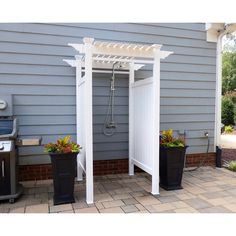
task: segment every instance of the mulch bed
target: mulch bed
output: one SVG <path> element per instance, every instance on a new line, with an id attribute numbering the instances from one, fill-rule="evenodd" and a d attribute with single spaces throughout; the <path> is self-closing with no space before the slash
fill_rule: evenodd
<path id="1" fill-rule="evenodd" d="M 227 165 L 229 162 L 233 160 L 236 161 L 236 149 L 231 149 L 223 148 L 222 151 L 222 163 L 223 165 Z"/>

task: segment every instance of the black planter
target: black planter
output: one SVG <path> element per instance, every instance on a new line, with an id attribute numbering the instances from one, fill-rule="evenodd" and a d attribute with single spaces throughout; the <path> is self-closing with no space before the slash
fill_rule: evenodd
<path id="1" fill-rule="evenodd" d="M 57 154 L 51 153 L 53 154 L 50 154 L 52 165 L 53 178 L 54 192 L 53 201 L 54 199 L 54 205 L 64 204 L 68 203 L 72 203 L 75 202 L 74 197 L 74 181 L 76 174 L 76 161 L 77 153 Z"/>
<path id="2" fill-rule="evenodd" d="M 160 171 L 159 169 L 160 175 L 160 186 L 166 190 L 173 190 L 182 189 L 182 186 L 181 186 L 183 171 L 185 159 L 185 155 L 187 146 L 183 147 L 172 147 L 168 148 L 164 147 L 160 147 Z"/>

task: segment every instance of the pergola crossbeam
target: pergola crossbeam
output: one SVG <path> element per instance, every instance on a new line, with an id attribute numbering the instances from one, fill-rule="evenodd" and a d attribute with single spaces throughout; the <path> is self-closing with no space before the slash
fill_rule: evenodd
<path id="1" fill-rule="evenodd" d="M 157 50 L 161 49 L 161 45 L 157 44 L 149 45 L 132 44 L 122 43 L 102 42 L 96 41 L 93 45 L 93 54 L 108 56 L 112 57 L 113 56 L 131 57 L 138 58 L 143 58 L 147 59 L 154 58 L 155 52 Z M 79 53 L 84 54 L 85 52 L 83 46 L 83 44 L 69 44 L 67 45 L 71 46 L 79 52 Z M 164 51 L 160 51 L 160 59 L 163 59 L 172 53 L 173 52 Z"/>
<path id="2" fill-rule="evenodd" d="M 101 71 L 99 72 L 103 73 L 105 69 L 106 70 L 111 70 L 112 68 L 113 63 L 121 60 L 115 60 L 113 59 L 109 62 L 111 63 L 105 63 L 108 59 L 100 58 L 95 57 L 93 61 L 93 70 L 97 70 L 95 71 L 97 72 Z M 126 63 L 122 63 L 122 67 L 120 67 L 118 71 L 128 71 L 129 69 L 129 61 L 124 62 Z M 77 60 L 73 60 L 65 59 L 63 61 L 70 65 L 72 67 L 76 67 Z M 136 65 L 135 63 L 134 70 L 136 71 L 140 69 L 144 66 L 144 64 L 140 64 L 135 61 L 133 61 L 137 63 Z M 81 64 L 83 69 L 85 67 L 85 63 L 83 61 Z M 103 64 L 102 62 L 103 60 L 104 62 Z M 81 70 L 84 71 L 84 69 Z M 95 69 L 97 68 L 98 70 Z M 152 63 L 151 61 L 150 63 Z"/>

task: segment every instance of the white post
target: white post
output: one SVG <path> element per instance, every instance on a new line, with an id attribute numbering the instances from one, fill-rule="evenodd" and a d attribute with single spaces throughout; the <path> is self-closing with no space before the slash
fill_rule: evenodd
<path id="1" fill-rule="evenodd" d="M 154 195 L 159 194 L 159 148 L 160 142 L 159 144 L 160 123 L 160 50 L 161 46 L 156 46 L 155 49 L 154 55 L 153 76 L 153 116 L 154 114 L 153 121 L 153 133 L 154 131 L 153 138 L 153 157 L 152 176 L 152 194 Z"/>
<path id="2" fill-rule="evenodd" d="M 77 144 L 80 144 L 81 139 L 80 138 L 80 134 L 81 130 L 80 129 L 81 125 L 80 114 L 81 111 L 79 105 L 79 99 L 81 99 L 80 95 L 78 89 L 79 91 L 79 82 L 81 78 L 82 74 L 81 75 L 82 70 L 81 65 L 82 65 L 81 60 L 81 58 L 77 58 L 76 63 L 76 130 Z M 80 165 L 80 154 L 78 154 L 77 157 L 77 181 L 82 181 L 83 179 L 83 170 Z"/>
<path id="3" fill-rule="evenodd" d="M 93 47 L 92 42 L 93 44 L 94 39 L 90 38 L 84 38 L 83 43 L 84 41 L 85 49 L 85 135 L 86 157 L 86 200 L 88 204 L 92 204 L 94 196 L 93 191 L 93 130 L 92 109 L 92 55 Z"/>
<path id="4" fill-rule="evenodd" d="M 134 63 L 132 62 L 130 63 L 129 72 L 129 175 L 134 175 L 134 170 L 133 157 L 134 153 L 133 148 L 133 98 L 132 89 L 132 85 L 134 82 Z"/>

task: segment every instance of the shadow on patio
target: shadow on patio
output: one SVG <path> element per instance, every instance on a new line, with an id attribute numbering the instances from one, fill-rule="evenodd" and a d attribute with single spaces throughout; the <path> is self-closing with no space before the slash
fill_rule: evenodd
<path id="1" fill-rule="evenodd" d="M 210 167 L 205 167 L 193 172 L 184 172 L 183 185 L 184 189 L 173 191 L 166 191 L 162 189 L 159 196 L 154 196 L 150 194 L 151 186 L 150 176 L 145 173 L 137 173 L 132 178 L 126 174 L 99 176 L 94 177 L 95 204 L 87 205 L 85 199 L 85 182 L 80 182 L 75 184 L 75 194 L 76 202 L 72 204 L 54 206 L 52 201 L 53 191 L 52 180 L 23 182 L 25 189 L 24 194 L 13 204 L 6 202 L 0 202 L 0 213 L 99 213 L 188 213 L 201 212 L 209 213 L 236 212 L 236 174 L 225 169 L 214 169 Z"/>

